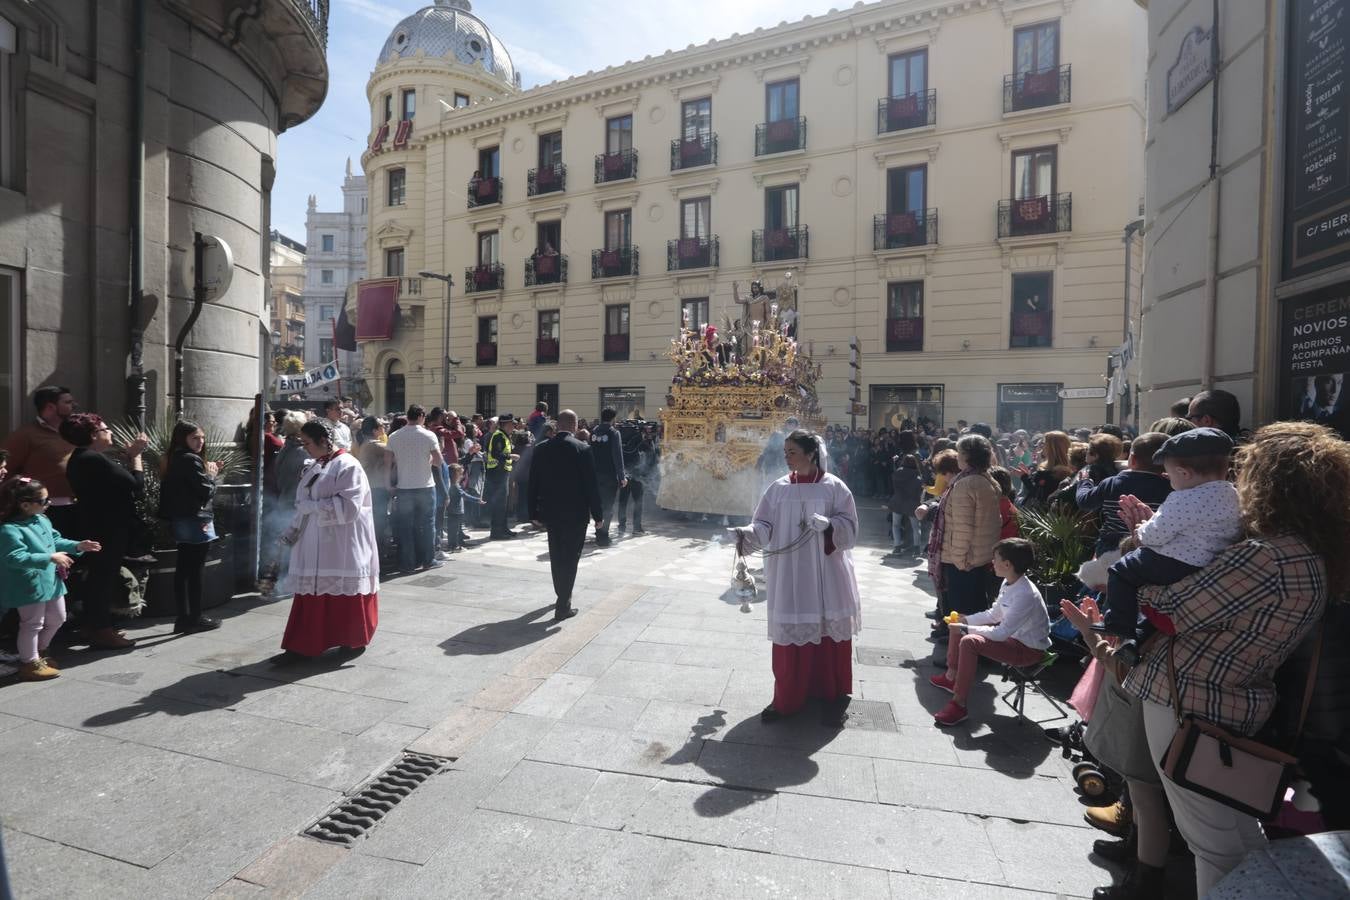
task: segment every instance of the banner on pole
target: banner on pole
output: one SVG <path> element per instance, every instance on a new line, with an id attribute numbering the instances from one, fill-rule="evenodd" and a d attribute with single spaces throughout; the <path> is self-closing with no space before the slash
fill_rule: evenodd
<path id="1" fill-rule="evenodd" d="M 341 377 L 337 361 L 334 361 L 303 373 L 291 375 L 283 374 L 278 375 L 277 387 L 278 393 L 283 394 L 300 391 L 338 381 Z"/>

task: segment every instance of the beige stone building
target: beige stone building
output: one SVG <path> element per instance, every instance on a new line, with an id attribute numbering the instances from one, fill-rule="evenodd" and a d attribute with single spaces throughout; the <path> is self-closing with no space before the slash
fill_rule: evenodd
<path id="1" fill-rule="evenodd" d="M 1278 418 L 1311 418 L 1335 424 L 1350 437 L 1350 184 L 1350 4 L 1340 0 L 1270 0 L 1263 2 L 1180 3 L 1175 0 L 1138 0 L 1148 14 L 1149 70 L 1146 225 L 1147 265 L 1142 330 L 1142 419 L 1161 414 L 1176 399 L 1213 386 L 1234 392 L 1242 403 L 1244 424 L 1255 425 Z"/>
<path id="2" fill-rule="evenodd" d="M 360 303 L 367 377 L 378 406 L 390 410 L 414 400 L 470 410 L 527 412 L 538 398 L 594 416 L 604 404 L 655 416 L 663 404 L 672 369 L 665 355 L 678 327 L 740 318 L 750 281 L 797 288 L 798 335 L 824 367 L 822 406 L 832 422 L 850 419 L 850 341 L 860 344 L 862 424 L 881 426 L 907 416 L 1032 428 L 1100 423 L 1109 413 L 1103 398 L 1060 399 L 1059 389 L 1103 389 L 1111 350 L 1122 344 L 1139 278 L 1139 241 L 1125 230 L 1141 213 L 1144 170 L 1145 14 L 1130 3 L 1000 0 L 963 4 L 911 0 L 873 3 L 702 44 L 522 91 L 508 54 L 464 0 L 440 0 L 405 19 L 391 33 L 368 83 L 372 142 L 362 159 L 371 191 L 369 272 Z M 445 284 L 423 272 L 454 278 L 448 305 Z"/>
<path id="3" fill-rule="evenodd" d="M 303 360 L 305 356 L 305 324 L 306 246 L 274 230 L 271 234 L 269 257 L 269 317 L 274 351 L 281 354 L 298 356 Z"/>

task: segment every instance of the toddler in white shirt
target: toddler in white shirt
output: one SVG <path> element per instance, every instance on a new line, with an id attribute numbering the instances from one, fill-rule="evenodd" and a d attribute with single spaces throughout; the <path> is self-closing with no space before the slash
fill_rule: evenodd
<path id="1" fill-rule="evenodd" d="M 1170 585 L 1199 570 L 1241 536 L 1241 520 L 1236 486 L 1227 480 L 1233 443 L 1230 437 L 1219 429 L 1204 427 L 1177 434 L 1166 441 L 1154 456 L 1154 465 L 1163 464 L 1173 489 L 1156 513 L 1134 531 L 1140 547 L 1126 554 L 1108 569 L 1107 600 L 1104 631 L 1127 640 L 1135 640 L 1138 630 L 1138 590 L 1145 585 Z"/>

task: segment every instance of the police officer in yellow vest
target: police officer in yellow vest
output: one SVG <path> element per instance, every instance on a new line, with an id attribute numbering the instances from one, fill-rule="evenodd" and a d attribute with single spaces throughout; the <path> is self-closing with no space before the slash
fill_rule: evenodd
<path id="1" fill-rule="evenodd" d="M 485 456 L 486 476 L 484 495 L 490 514 L 491 528 L 489 538 L 493 540 L 508 539 L 516 537 L 507 524 L 507 504 L 509 477 L 515 457 L 512 453 L 511 435 L 516 423 L 511 413 L 503 413 L 498 416 L 497 428 L 488 436 Z"/>

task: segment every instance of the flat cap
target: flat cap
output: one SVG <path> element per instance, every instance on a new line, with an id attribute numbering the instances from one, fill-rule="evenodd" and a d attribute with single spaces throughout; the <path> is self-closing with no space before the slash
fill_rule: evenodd
<path id="1" fill-rule="evenodd" d="M 1175 435 L 1167 440 L 1155 454 L 1153 458 L 1154 465 L 1161 465 L 1165 458 L 1181 459 L 1208 456 L 1222 456 L 1231 453 L 1234 446 L 1232 439 L 1222 430 L 1211 427 L 1200 427 Z"/>
<path id="2" fill-rule="evenodd" d="M 506 422 L 510 422 L 514 420 L 512 413 L 500 413 L 497 417 L 499 423 Z"/>

